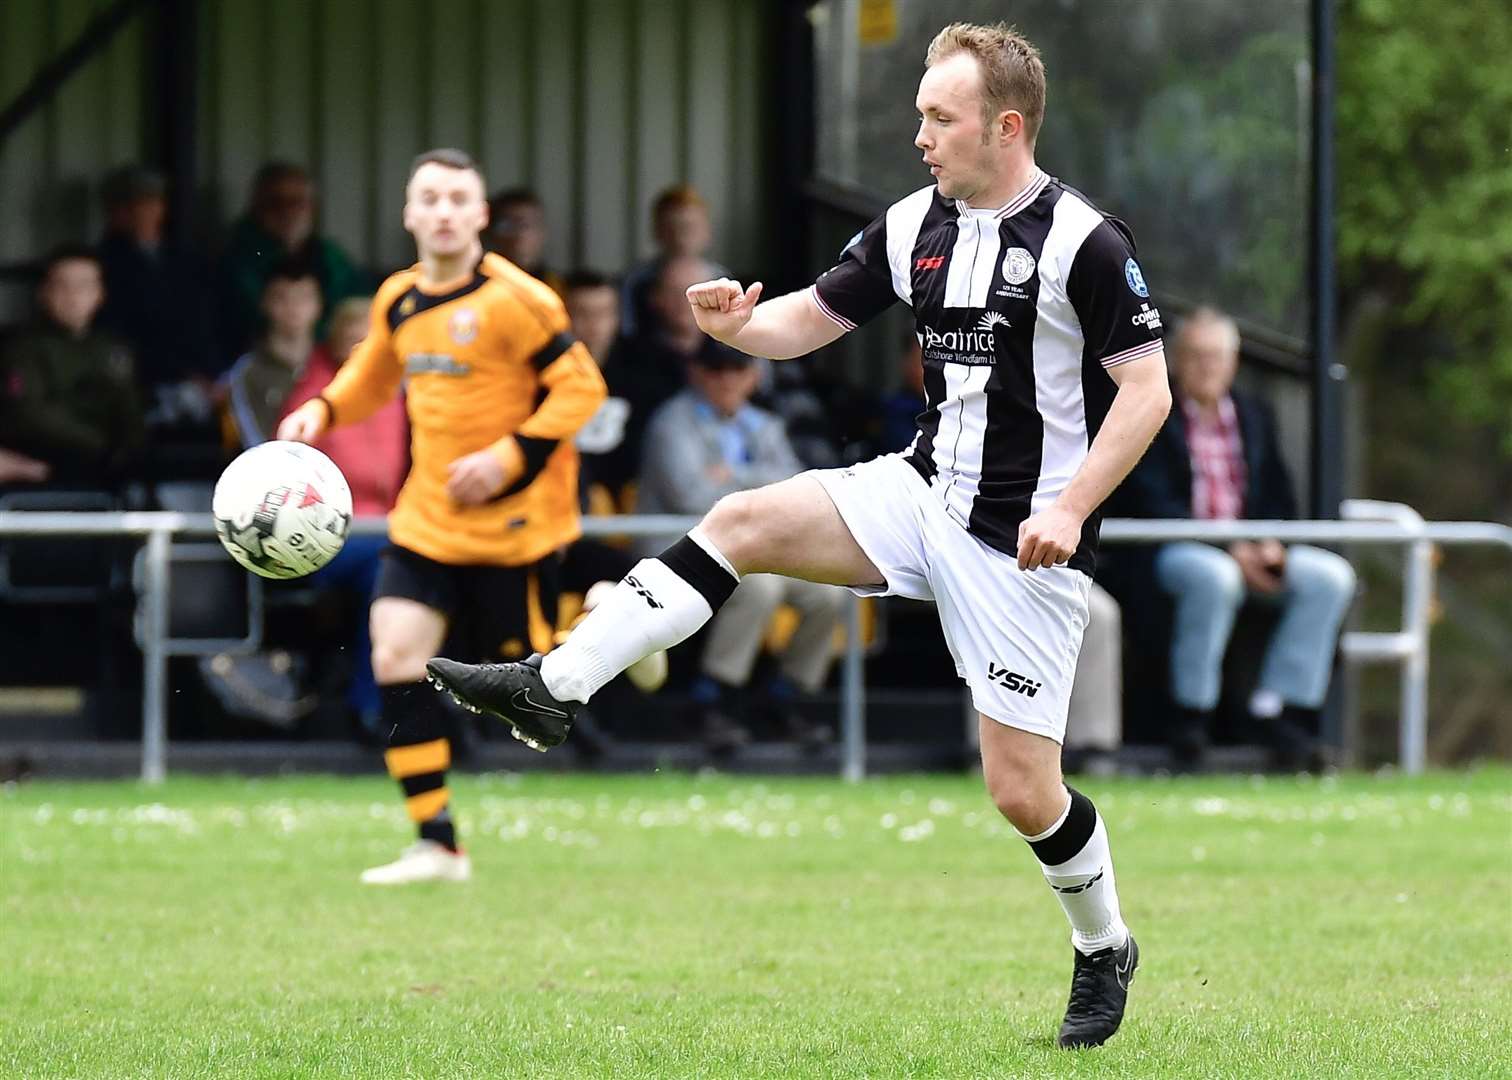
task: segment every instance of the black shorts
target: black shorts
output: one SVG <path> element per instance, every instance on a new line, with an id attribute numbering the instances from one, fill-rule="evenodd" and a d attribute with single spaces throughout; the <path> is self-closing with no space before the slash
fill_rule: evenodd
<path id="1" fill-rule="evenodd" d="M 448 621 L 447 656 L 470 662 L 491 662 L 520 659 L 534 652 L 546 652 L 551 648 L 558 610 L 560 558 L 554 554 L 536 563 L 517 567 L 482 565 L 455 565 L 438 562 L 394 544 L 384 548 L 374 598 L 395 597 L 416 601 L 445 615 Z"/>

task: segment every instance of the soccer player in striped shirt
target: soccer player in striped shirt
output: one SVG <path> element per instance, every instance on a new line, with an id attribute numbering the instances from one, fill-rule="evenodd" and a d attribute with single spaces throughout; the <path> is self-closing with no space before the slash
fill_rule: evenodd
<path id="1" fill-rule="evenodd" d="M 1067 1048 L 1101 1044 L 1120 1024 L 1139 951 L 1121 916 L 1106 829 L 1091 800 L 1063 784 L 1060 761 L 1069 694 L 1087 614 L 1102 502 L 1140 457 L 1171 408 L 1158 311 L 1152 304 L 1128 228 L 1035 164 L 1034 146 L 1045 108 L 1044 68 L 1034 45 L 1006 26 L 954 24 L 933 39 L 915 101 L 921 118 L 914 142 L 933 179 L 864 228 L 812 287 L 757 305 L 763 287 L 722 279 L 693 285 L 686 293 L 703 330 L 743 352 L 775 359 L 805 356 L 901 300 L 912 308 L 924 357 L 926 405 L 910 448 L 851 468 L 815 471 L 721 500 L 694 530 L 657 558 L 642 561 L 544 663 L 475 667 L 437 658 L 427 666 L 433 678 L 466 702 L 496 714 L 545 746 L 562 740 L 578 705 L 639 656 L 680 641 L 705 623 L 747 573 L 775 573 L 850 587 L 858 593 L 936 600 L 944 634 L 976 704 L 986 786 L 1001 812 L 1027 841 L 1071 923 L 1075 973 L 1058 1041 Z"/>

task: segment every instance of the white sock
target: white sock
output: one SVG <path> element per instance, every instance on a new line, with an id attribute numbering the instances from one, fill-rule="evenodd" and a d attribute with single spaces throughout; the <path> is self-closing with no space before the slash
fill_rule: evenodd
<path id="1" fill-rule="evenodd" d="M 1073 928 L 1072 943 L 1083 955 L 1122 945 L 1129 933 L 1119 908 L 1112 860 L 1105 825 L 1092 803 L 1083 794 L 1068 788 L 1071 798 L 1066 810 L 1053 826 L 1036 836 L 1024 837 L 1039 858 L 1045 878 L 1054 891 Z"/>
<path id="2" fill-rule="evenodd" d="M 708 540 L 694 532 L 654 559 L 641 560 L 576 627 L 563 644 L 545 656 L 541 670 L 546 689 L 559 700 L 585 702 L 614 677 L 645 656 L 684 641 L 706 623 L 738 584 L 738 576 Z"/>

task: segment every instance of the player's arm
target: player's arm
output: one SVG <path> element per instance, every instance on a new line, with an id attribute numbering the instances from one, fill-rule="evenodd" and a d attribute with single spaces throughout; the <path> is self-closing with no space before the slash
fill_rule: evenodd
<path id="1" fill-rule="evenodd" d="M 727 278 L 693 285 L 686 294 L 700 327 L 711 336 L 747 354 L 774 359 L 786 359 L 805 355 L 830 343 L 881 313 L 898 300 L 889 259 L 886 226 L 887 214 L 874 220 L 848 243 L 836 265 L 821 276 L 810 288 L 783 296 L 757 306 L 763 288 L 759 281 L 746 288 Z"/>
<path id="2" fill-rule="evenodd" d="M 540 385 L 546 392 L 538 408 L 523 422 L 515 433 L 500 440 L 491 447 L 504 463 L 513 489 L 523 489 L 544 467 L 547 459 L 562 441 L 571 439 L 591 418 L 607 397 L 607 388 L 599 369 L 584 345 L 564 331 L 552 338 L 532 361 L 540 368 Z"/>
<path id="3" fill-rule="evenodd" d="M 1050 506 L 1026 519 L 1019 528 L 1018 564 L 1021 569 L 1048 567 L 1068 561 L 1080 542 L 1083 524 L 1134 467 L 1155 437 L 1170 411 L 1171 397 L 1160 332 L 1160 320 L 1133 254 L 1132 238 L 1120 221 L 1106 220 L 1090 233 L 1076 255 L 1066 279 L 1066 293 L 1079 319 L 1086 345 L 1086 363 L 1099 365 L 1117 386 L 1114 400 L 1079 469 Z"/>
<path id="4" fill-rule="evenodd" d="M 403 368 L 393 348 L 387 310 L 396 298 L 386 286 L 373 301 L 367 335 L 355 348 L 325 390 L 293 411 L 279 423 L 276 438 L 313 443 L 326 431 L 339 424 L 357 423 L 370 417 L 395 397 L 403 375 Z"/>
<path id="5" fill-rule="evenodd" d="M 701 329 L 712 337 L 746 354 L 780 360 L 805 355 L 834 341 L 846 332 L 845 328 L 823 314 L 810 289 L 787 294 L 757 306 L 763 285 L 758 281 L 744 290 L 738 282 L 726 278 L 698 284 L 688 288 L 687 298 Z"/>
<path id="6" fill-rule="evenodd" d="M 448 494 L 462 505 L 476 505 L 521 491 L 537 478 L 560 443 L 571 438 L 589 421 L 608 395 L 601 372 L 584 345 L 567 333 L 565 311 L 558 314 L 560 329 L 533 354 L 531 363 L 539 370 L 539 383 L 545 393 L 538 407 L 515 431 L 478 452 L 464 456 L 448 466 Z"/>

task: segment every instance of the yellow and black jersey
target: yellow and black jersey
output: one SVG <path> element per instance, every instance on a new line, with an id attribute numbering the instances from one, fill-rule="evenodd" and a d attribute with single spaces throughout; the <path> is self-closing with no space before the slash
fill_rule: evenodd
<path id="1" fill-rule="evenodd" d="M 534 562 L 580 535 L 577 499 L 578 457 L 571 438 L 607 396 L 602 376 L 586 349 L 569 334 L 566 312 L 555 292 L 499 256 L 485 255 L 468 281 L 439 294 L 422 285 L 418 266 L 394 274 L 378 289 L 368 334 L 325 391 L 334 424 L 360 422 L 392 398 L 404 379 L 412 434 L 412 469 L 389 518 L 392 542 L 440 563 L 516 566 Z M 455 504 L 446 493 L 449 463 L 487 447 L 506 465 L 507 487 L 497 499 L 478 507 Z"/>

